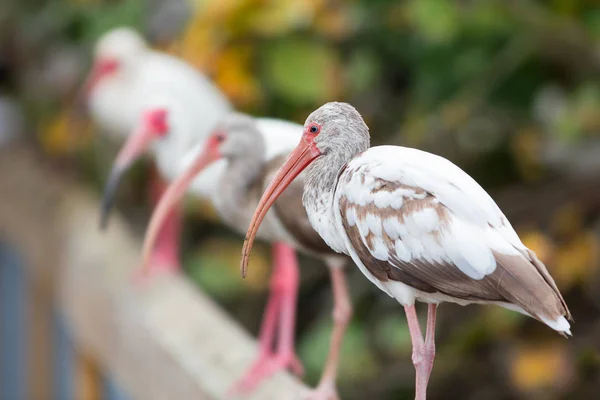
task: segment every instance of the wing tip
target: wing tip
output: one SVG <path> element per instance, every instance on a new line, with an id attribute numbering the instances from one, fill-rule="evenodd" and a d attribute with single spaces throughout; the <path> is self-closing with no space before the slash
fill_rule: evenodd
<path id="1" fill-rule="evenodd" d="M 571 328 L 570 324 L 564 316 L 561 316 L 553 320 L 541 316 L 542 323 L 543 322 L 550 327 L 565 337 L 572 336 L 570 328 Z"/>

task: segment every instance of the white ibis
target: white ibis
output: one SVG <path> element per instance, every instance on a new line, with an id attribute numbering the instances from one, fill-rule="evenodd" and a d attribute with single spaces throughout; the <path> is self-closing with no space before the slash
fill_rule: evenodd
<path id="1" fill-rule="evenodd" d="M 416 371 L 416 400 L 425 399 L 428 380 L 432 369 L 435 352 L 434 334 L 437 305 L 444 301 L 465 305 L 471 303 L 494 304 L 531 316 L 565 336 L 570 334 L 570 313 L 552 277 L 537 256 L 522 243 L 506 218 L 492 199 L 479 184 L 457 166 L 444 158 L 419 150 L 396 146 L 380 146 L 369 148 L 369 131 L 359 113 L 350 105 L 343 103 L 328 103 L 313 112 L 306 121 L 302 138 L 286 162 L 279 170 L 262 197 L 249 227 L 242 255 L 242 271 L 245 276 L 249 254 L 257 230 L 270 207 L 297 175 L 306 169 L 303 203 L 313 227 L 333 250 L 350 256 L 365 276 L 378 287 L 403 305 L 406 313 L 413 346 L 412 358 Z M 423 339 L 414 304 L 417 300 L 429 304 L 426 335 Z"/>
<path id="2" fill-rule="evenodd" d="M 150 49 L 139 35 L 131 29 L 120 28 L 110 32 L 101 38 L 96 46 L 94 66 L 86 85 L 92 115 L 102 126 L 128 138 L 119 154 L 105 188 L 101 219 L 104 224 L 112 203 L 113 196 L 122 175 L 135 160 L 148 149 L 152 150 L 161 178 L 171 180 L 179 174 L 184 156 L 193 146 L 204 142 L 217 122 L 229 114 L 232 108 L 225 98 L 211 82 L 192 67 L 177 58 Z M 282 301 L 289 303 L 295 308 L 298 279 L 297 263 L 293 249 L 285 243 L 276 242 L 273 246 L 275 267 L 272 279 L 275 292 L 271 296 L 261 332 L 261 343 L 269 344 L 262 347 L 255 369 L 248 375 L 255 383 L 261 379 L 267 366 L 270 370 L 292 366 L 298 371 L 301 366 L 294 353 L 294 315 L 281 316 Z M 264 139 L 266 159 L 292 150 L 303 131 L 300 125 L 272 119 L 260 118 L 254 121 Z M 179 213 L 175 209 L 164 223 L 152 253 L 150 265 L 154 271 L 161 267 L 170 270 L 178 267 Z M 226 160 L 219 160 L 208 167 L 195 179 L 192 191 L 194 195 L 214 201 L 215 190 L 221 182 Z M 277 339 L 275 333 L 278 328 L 280 348 L 276 354 L 271 353 L 272 343 Z M 163 189 L 162 181 L 153 196 L 157 199 Z"/>
<path id="3" fill-rule="evenodd" d="M 265 141 L 254 119 L 243 114 L 233 113 L 220 123 L 197 155 L 184 173 L 170 185 L 155 209 L 144 240 L 143 266 L 148 264 L 150 252 L 162 223 L 175 204 L 179 202 L 196 175 L 215 162 L 223 158 L 227 160 L 227 166 L 213 200 L 216 208 L 223 220 L 236 231 L 244 233 L 262 193 L 278 168 L 284 163 L 286 154 L 266 158 Z M 337 364 L 342 338 L 350 318 L 351 308 L 342 267 L 348 258 L 338 255 L 327 246 L 311 226 L 301 201 L 303 182 L 299 177 L 287 189 L 276 203 L 272 212 L 266 215 L 265 223 L 258 232 L 259 237 L 267 241 L 288 243 L 301 250 L 324 259 L 330 271 L 333 286 L 334 302 L 334 328 L 331 341 L 331 348 L 321 382 L 310 398 L 323 400 L 337 398 L 335 383 Z M 295 296 L 290 296 L 290 289 L 296 291 L 298 273 L 289 269 L 275 282 L 274 295 L 270 301 L 262 328 L 264 332 L 271 330 L 268 325 L 273 323 L 272 307 L 280 307 L 281 319 L 288 321 L 282 329 L 293 328 L 295 303 Z M 250 389 L 256 384 L 257 377 L 266 377 L 285 365 L 299 366 L 293 353 L 293 332 L 280 332 L 278 355 L 270 362 L 257 364 L 237 387 L 241 392 Z M 271 353 L 272 341 L 261 341 L 260 345 L 263 356 Z M 291 253 L 291 258 L 282 261 L 282 265 L 296 262 Z M 281 297 L 281 305 L 277 305 L 276 297 Z M 262 335 L 263 340 L 273 333 Z"/>
<path id="4" fill-rule="evenodd" d="M 202 121 L 196 128 L 204 127 L 199 134 L 203 132 L 205 137 L 212 126 L 231 111 L 232 107 L 224 95 L 209 80 L 193 67 L 176 57 L 151 49 L 140 35 L 133 29 L 123 27 L 112 30 L 100 37 L 95 46 L 93 66 L 84 86 L 84 93 L 93 118 L 108 132 L 125 139 L 129 137 L 133 129 L 139 125 L 142 111 L 154 102 L 156 93 L 162 93 L 166 102 L 176 100 L 195 112 L 188 119 Z"/>
<path id="5" fill-rule="evenodd" d="M 119 28 L 109 32 L 99 39 L 96 46 L 93 67 L 85 85 L 85 91 L 93 118 L 107 131 L 127 141 L 117 158 L 106 187 L 102 213 L 102 226 L 106 223 L 114 192 L 123 173 L 147 148 L 152 147 L 160 176 L 152 186 L 154 199 L 159 196 L 164 184 L 160 179 L 170 179 L 177 175 L 178 157 L 189 148 L 191 141 L 208 135 L 210 128 L 232 109 L 228 101 L 210 81 L 192 67 L 179 59 L 151 49 L 137 32 L 128 28 Z M 169 269 L 178 268 L 178 238 L 179 212 L 174 212 L 163 230 L 155 252 L 153 267 Z M 199 194 L 203 197 L 209 197 L 217 181 L 219 169 L 217 165 L 214 170 L 200 177 Z"/>

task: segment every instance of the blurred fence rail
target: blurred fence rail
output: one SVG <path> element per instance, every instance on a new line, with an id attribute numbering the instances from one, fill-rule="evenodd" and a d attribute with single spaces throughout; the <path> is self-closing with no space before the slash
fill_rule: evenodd
<path id="1" fill-rule="evenodd" d="M 256 346 L 249 336 L 214 303 L 180 276 L 163 276 L 136 287 L 131 284 L 131 272 L 138 262 L 139 243 L 118 218 L 114 218 L 107 233 L 99 233 L 97 226 L 97 199 L 56 175 L 28 145 L 15 144 L 0 150 L 0 260 L 0 336 L 0 398 L 11 400 L 31 398 L 132 400 L 137 399 L 225 399 L 227 390 L 249 365 L 256 353 Z M 300 399 L 305 397 L 308 389 L 283 372 L 272 378 L 247 399 Z"/>

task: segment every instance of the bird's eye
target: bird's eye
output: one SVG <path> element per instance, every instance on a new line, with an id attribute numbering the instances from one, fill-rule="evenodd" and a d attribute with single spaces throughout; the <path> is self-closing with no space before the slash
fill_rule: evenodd
<path id="1" fill-rule="evenodd" d="M 315 134 L 319 133 L 320 129 L 320 126 L 316 124 L 312 124 L 309 128 L 309 132 L 313 134 Z"/>
<path id="2" fill-rule="evenodd" d="M 221 134 L 219 134 L 215 136 L 215 138 L 217 142 L 217 143 L 221 143 L 225 141 L 225 135 Z"/>

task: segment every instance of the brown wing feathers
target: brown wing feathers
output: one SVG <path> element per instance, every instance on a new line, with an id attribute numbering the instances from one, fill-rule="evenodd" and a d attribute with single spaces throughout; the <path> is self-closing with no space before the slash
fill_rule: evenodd
<path id="1" fill-rule="evenodd" d="M 371 203 L 363 207 L 349 202 L 344 196 L 340 200 L 340 209 L 345 230 L 351 242 L 366 268 L 377 278 L 384 282 L 390 280 L 402 282 L 418 290 L 429 293 L 438 292 L 458 299 L 470 301 L 493 301 L 513 303 L 537 318 L 543 317 L 553 320 L 565 314 L 570 317 L 567 307 L 555 284 L 543 264 L 530 252 L 529 257 L 493 253 L 497 264 L 494 272 L 480 280 L 472 279 L 453 264 L 447 261 L 429 261 L 422 258 L 405 262 L 397 257 L 393 240 L 382 229 L 382 238 L 388 250 L 389 256 L 388 261 L 382 261 L 375 258 L 370 251 L 373 247 L 374 234 L 370 231 L 363 242 L 358 226 L 359 221 L 363 221 L 366 213 L 376 213 L 382 221 L 386 218 L 397 218 L 402 224 L 408 214 L 427 207 L 435 207 L 442 223 L 439 231 L 432 233 L 437 241 L 441 239 L 442 231 L 451 211 L 433 199 L 433 195 L 429 194 L 423 198 L 408 198 L 400 209 L 394 209 L 390 207 L 379 209 Z M 351 226 L 348 222 L 347 213 L 351 206 L 356 214 L 358 224 Z M 394 190 L 391 185 L 379 185 L 382 190 Z"/>

